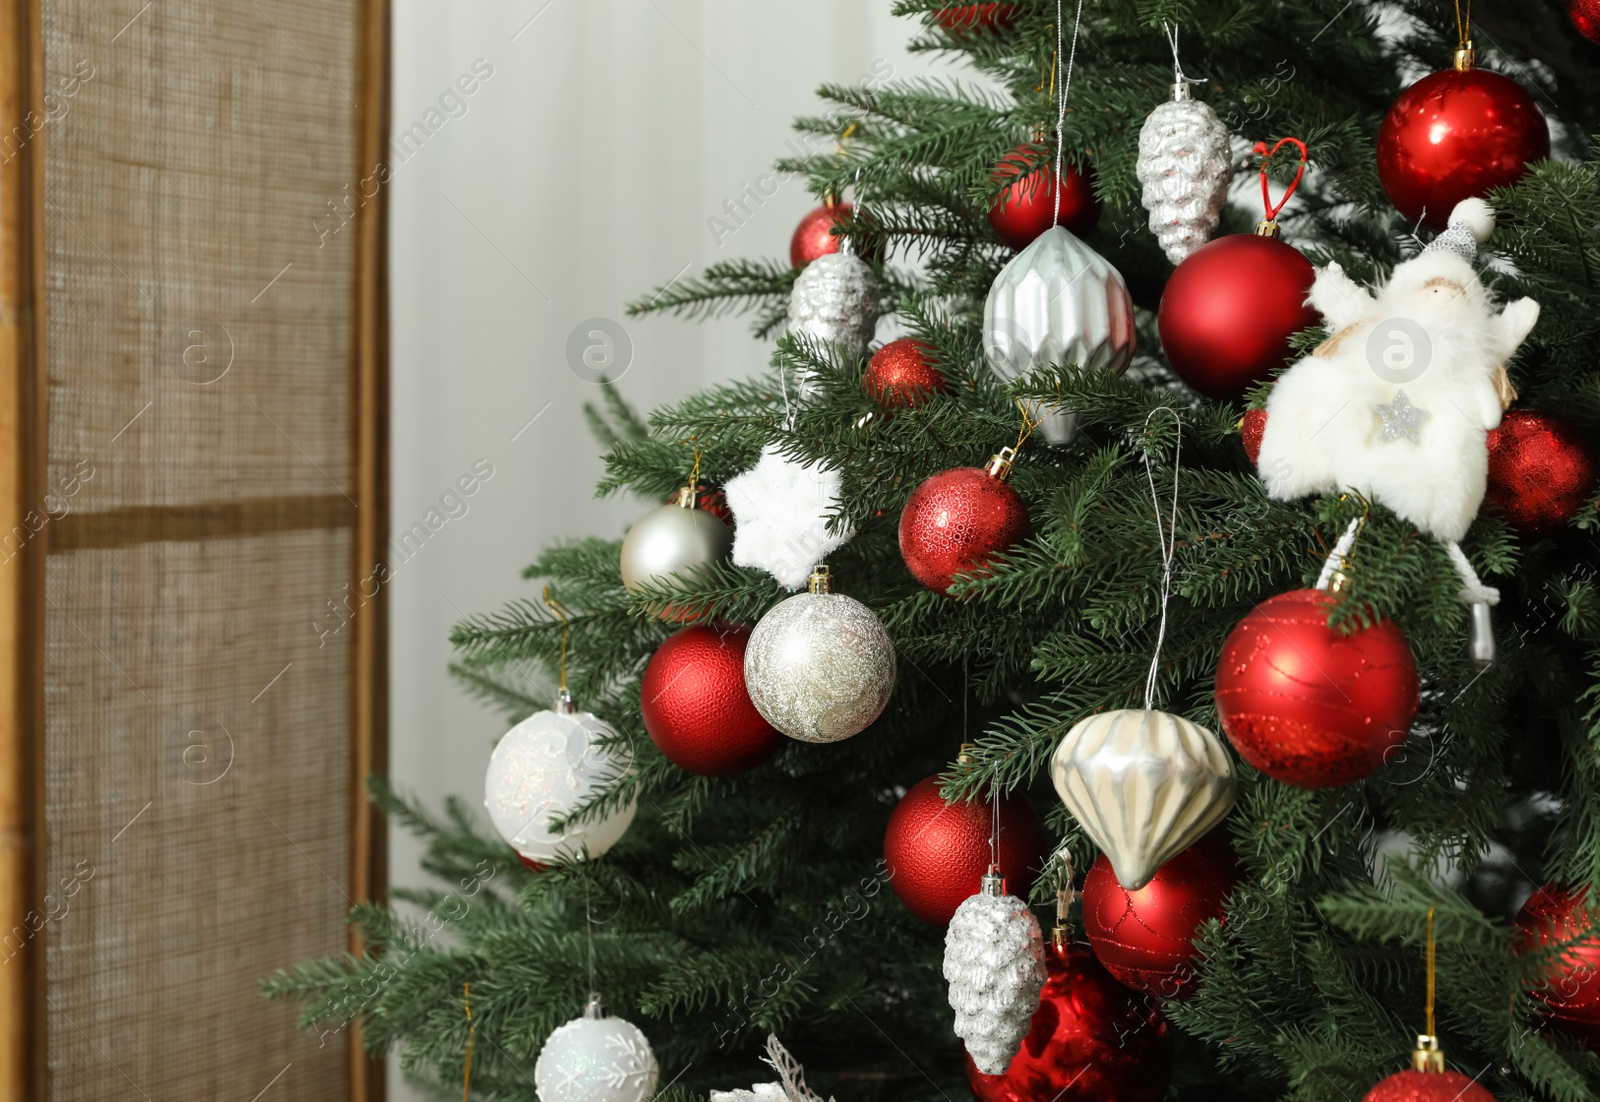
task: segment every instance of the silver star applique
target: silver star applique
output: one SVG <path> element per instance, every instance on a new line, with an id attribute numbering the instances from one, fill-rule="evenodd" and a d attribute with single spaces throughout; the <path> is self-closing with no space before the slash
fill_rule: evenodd
<path id="1" fill-rule="evenodd" d="M 1420 428 L 1432 416 L 1429 411 L 1413 406 L 1403 390 L 1397 390 L 1393 400 L 1389 404 L 1372 407 L 1381 419 L 1381 442 L 1388 443 L 1403 439 L 1415 444 L 1420 444 Z"/>

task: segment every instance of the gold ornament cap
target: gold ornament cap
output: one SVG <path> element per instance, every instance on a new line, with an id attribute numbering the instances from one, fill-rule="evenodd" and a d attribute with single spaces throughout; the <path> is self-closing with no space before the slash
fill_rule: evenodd
<path id="1" fill-rule="evenodd" d="M 1427 1073 L 1440 1073 L 1445 1071 L 1445 1058 L 1437 1036 L 1428 1034 L 1418 1034 L 1412 1054 L 1412 1066 L 1415 1071 Z"/>
<path id="2" fill-rule="evenodd" d="M 1014 447 L 1002 447 L 998 453 L 992 456 L 986 469 L 987 473 L 992 477 L 998 480 L 1003 481 L 1009 476 L 1017 453 Z"/>
<path id="3" fill-rule="evenodd" d="M 814 567 L 808 581 L 808 591 L 813 594 L 831 594 L 832 590 L 829 567 L 824 564 L 819 564 Z"/>
<path id="4" fill-rule="evenodd" d="M 1254 231 L 1257 236 L 1261 236 L 1269 238 L 1278 238 L 1280 231 L 1277 221 L 1270 219 L 1265 219 L 1258 223 Z"/>
<path id="5" fill-rule="evenodd" d="M 1475 66 L 1475 52 L 1472 44 L 1469 40 L 1465 45 L 1456 50 L 1454 56 L 1454 68 L 1458 71 L 1471 71 Z"/>
<path id="6" fill-rule="evenodd" d="M 697 504 L 697 496 L 696 489 L 693 485 L 689 485 L 679 489 L 676 503 L 679 507 L 693 510 Z"/>

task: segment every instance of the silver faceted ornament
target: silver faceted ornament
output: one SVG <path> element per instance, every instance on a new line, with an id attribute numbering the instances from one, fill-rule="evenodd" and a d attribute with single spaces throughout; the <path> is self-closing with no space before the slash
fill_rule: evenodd
<path id="1" fill-rule="evenodd" d="M 949 985 L 949 1001 L 955 1012 L 955 1029 L 980 1072 L 989 1075 L 1003 1075 L 1030 1030 L 1046 975 L 1042 934 L 1037 920 L 1023 900 L 1004 894 L 1002 878 L 992 873 L 982 879 L 980 891 L 959 905 L 947 929 L 943 974 Z"/>
<path id="2" fill-rule="evenodd" d="M 885 708 L 895 682 L 896 660 L 893 644 L 875 613 L 848 596 L 831 593 L 825 568 L 811 575 L 810 591 L 792 596 L 769 610 L 752 631 L 746 647 L 744 668 L 747 691 L 760 714 L 775 728 L 798 741 L 828 744 L 855 736 L 875 721 Z"/>
<path id="3" fill-rule="evenodd" d="M 879 282 L 869 265 L 851 252 L 842 251 L 815 258 L 799 273 L 793 285 L 788 312 L 788 332 L 802 334 L 831 346 L 844 358 L 854 360 L 864 356 L 875 332 L 881 297 Z M 811 389 L 809 378 L 803 372 L 798 384 L 802 398 L 808 397 Z"/>
<path id="4" fill-rule="evenodd" d="M 623 1019 L 605 1016 L 600 995 L 592 994 L 582 1016 L 557 1028 L 547 1039 L 535 1062 L 534 1083 L 540 1102 L 643 1102 L 654 1094 L 659 1078 L 659 1065 L 642 1030 Z"/>
<path id="5" fill-rule="evenodd" d="M 1136 342 L 1133 301 L 1117 268 L 1062 226 L 1047 230 L 1004 266 L 992 286 L 985 305 L 983 335 L 985 356 L 995 373 L 1008 382 L 1050 365 L 1082 371 L 1122 372 L 1132 360 Z M 1067 444 L 1075 433 L 1071 413 L 1057 409 L 1045 413 L 1040 429 L 1052 444 Z"/>
<path id="6" fill-rule="evenodd" d="M 670 579 L 674 575 L 686 579 L 697 568 L 728 556 L 733 546 L 733 531 L 712 514 L 696 507 L 695 490 L 687 487 L 680 491 L 678 501 L 652 510 L 637 521 L 625 537 L 621 552 L 621 574 L 624 585 L 631 592 L 647 584 Z"/>
<path id="7" fill-rule="evenodd" d="M 1172 86 L 1173 99 L 1158 105 L 1148 116 L 1140 132 L 1136 174 L 1143 186 L 1142 203 L 1149 212 L 1149 229 L 1156 234 L 1169 260 L 1176 266 L 1208 241 L 1218 225 L 1233 172 L 1228 129 L 1211 106 L 1190 96 L 1190 83 L 1181 81 Z"/>
<path id="8" fill-rule="evenodd" d="M 1060 798 L 1087 834 L 1106 855 L 1120 884 L 1129 891 L 1143 888 L 1165 862 L 1206 834 L 1230 812 L 1236 795 L 1232 760 L 1214 733 L 1183 718 L 1160 711 L 1129 709 L 1096 714 L 1074 725 L 1057 748 L 1052 759 L 1052 780 Z"/>

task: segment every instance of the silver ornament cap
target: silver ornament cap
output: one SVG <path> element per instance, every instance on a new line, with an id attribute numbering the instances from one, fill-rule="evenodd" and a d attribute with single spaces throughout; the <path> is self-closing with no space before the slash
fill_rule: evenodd
<path id="1" fill-rule="evenodd" d="M 1181 80 L 1173 86 L 1173 98 L 1152 110 L 1141 129 L 1136 174 L 1143 186 L 1142 203 L 1149 213 L 1149 229 L 1156 235 L 1169 260 L 1176 266 L 1206 242 L 1218 226 L 1234 170 L 1228 129 L 1208 103 L 1191 98 L 1189 83 Z"/>
<path id="2" fill-rule="evenodd" d="M 1046 976 L 1042 935 L 1037 919 L 1022 900 L 1003 893 L 998 876 L 985 878 L 980 892 L 967 898 L 957 909 L 947 930 L 942 972 L 949 986 L 949 1001 L 955 1012 L 955 1030 L 980 1071 L 989 1075 L 1003 1074 L 1028 1034 Z"/>
<path id="3" fill-rule="evenodd" d="M 1133 303 L 1118 269 L 1065 228 L 1056 225 L 1042 234 L 1004 266 L 991 288 L 985 304 L 983 335 L 985 357 L 999 378 L 1011 382 L 1037 369 L 1053 366 L 1081 371 L 1121 372 L 1131 363 L 1136 344 Z M 1046 412 L 1040 430 L 1053 445 L 1070 442 L 1073 432 L 1070 414 L 1060 409 Z"/>
<path id="4" fill-rule="evenodd" d="M 688 578 L 695 569 L 729 556 L 733 545 L 733 532 L 725 523 L 696 506 L 693 488 L 685 488 L 680 493 L 678 502 L 661 506 L 644 515 L 627 533 L 621 551 L 621 578 L 628 591 L 637 591 L 641 586 L 673 577 Z"/>
<path id="5" fill-rule="evenodd" d="M 1127 890 L 1142 889 L 1165 862 L 1203 836 L 1229 814 L 1235 799 L 1235 776 L 1231 758 L 1215 734 L 1184 718 L 1160 711 L 1127 709 L 1096 714 L 1078 723 L 1067 734 L 1052 756 L 1052 781 L 1063 803 L 1111 863 L 1118 882 Z"/>
<path id="6" fill-rule="evenodd" d="M 897 676 L 894 646 L 875 613 L 850 597 L 830 592 L 824 567 L 812 576 L 811 591 L 792 596 L 769 610 L 753 630 L 746 646 L 744 671 L 747 691 L 760 714 L 779 731 L 796 740 L 814 743 L 831 743 L 855 736 L 876 720 L 888 702 Z"/>

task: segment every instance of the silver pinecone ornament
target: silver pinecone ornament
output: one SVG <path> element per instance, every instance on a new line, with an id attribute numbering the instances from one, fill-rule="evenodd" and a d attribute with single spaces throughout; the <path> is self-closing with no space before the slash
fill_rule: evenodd
<path id="1" fill-rule="evenodd" d="M 1227 128 L 1210 105 L 1192 98 L 1190 82 L 1180 80 L 1172 86 L 1172 99 L 1155 107 L 1141 129 L 1136 173 L 1143 186 L 1142 203 L 1149 212 L 1149 228 L 1156 234 L 1169 260 L 1176 266 L 1207 241 L 1219 223 L 1233 169 Z"/>
<path id="2" fill-rule="evenodd" d="M 843 251 L 819 257 L 808 264 L 794 280 L 788 312 L 788 332 L 802 334 L 830 345 L 846 359 L 858 359 L 864 356 L 875 332 L 881 297 L 879 283 L 870 266 L 851 252 Z M 809 396 L 809 380 L 803 375 L 799 382 L 802 397 Z"/>
<path id="3" fill-rule="evenodd" d="M 947 929 L 943 974 L 949 985 L 949 1001 L 955 1012 L 955 1032 L 961 1037 L 977 1068 L 986 1075 L 1003 1075 L 1028 1033 L 1046 977 L 1042 936 L 1037 920 L 1023 900 L 1005 894 L 1002 877 L 992 872 L 983 877 L 980 891 L 960 904 Z"/>

